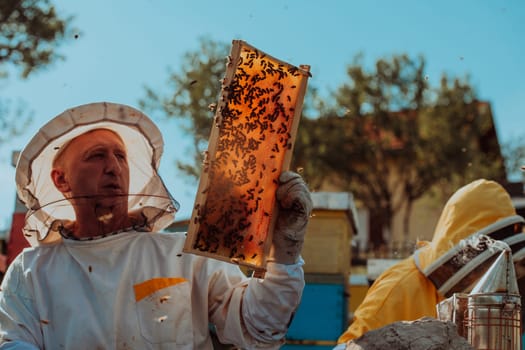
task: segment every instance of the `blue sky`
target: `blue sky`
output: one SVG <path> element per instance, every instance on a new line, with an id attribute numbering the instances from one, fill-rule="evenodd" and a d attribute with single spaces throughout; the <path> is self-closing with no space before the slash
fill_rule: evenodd
<path id="1" fill-rule="evenodd" d="M 0 146 L 0 197 L 0 228 L 9 224 L 15 196 L 14 170 L 10 164 L 11 151 L 24 146 L 41 125 L 67 108 L 96 101 L 111 101 L 137 106 L 146 85 L 158 90 L 167 89 L 167 72 L 180 66 L 184 52 L 198 49 L 198 38 L 205 37 L 227 43 L 234 39 L 242 39 L 273 56 L 294 64 L 309 64 L 313 75 L 310 82 L 325 93 L 335 89 L 347 79 L 345 69 L 357 53 L 364 53 L 365 62 L 373 62 L 378 58 L 394 54 L 406 53 L 413 57 L 423 54 L 427 61 L 427 74 L 434 85 L 442 73 L 462 77 L 469 76 L 480 98 L 491 102 L 500 143 L 525 134 L 525 66 L 522 62 L 525 56 L 525 2 L 518 0 L 444 0 L 438 1 L 392 0 L 301 0 L 206 1 L 202 0 L 52 0 L 61 15 L 75 15 L 74 25 L 78 30 L 78 39 L 73 38 L 59 49 L 66 58 L 22 81 L 13 76 L 7 81 L 0 81 L 0 93 L 3 97 L 26 101 L 34 114 L 33 121 L 23 134 Z M 178 177 L 174 164 L 175 159 L 182 159 L 188 141 L 173 122 L 159 121 L 166 140 L 166 150 L 161 167 L 161 174 L 173 194 L 182 204 L 178 219 L 189 218 L 197 184 Z"/>

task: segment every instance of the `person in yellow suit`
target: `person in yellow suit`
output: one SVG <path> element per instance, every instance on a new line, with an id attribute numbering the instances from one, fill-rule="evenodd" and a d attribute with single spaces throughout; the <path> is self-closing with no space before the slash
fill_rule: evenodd
<path id="1" fill-rule="evenodd" d="M 520 249 L 520 243 L 525 242 L 525 235 L 515 235 L 522 230 L 524 219 L 517 215 L 510 197 L 504 188 L 496 182 L 479 179 L 457 190 L 447 202 L 439 219 L 431 242 L 424 242 L 414 254 L 383 272 L 370 288 L 365 298 L 355 312 L 351 326 L 339 337 L 337 349 L 344 349 L 347 342 L 360 336 L 367 332 L 400 320 L 415 320 L 425 316 L 436 317 L 436 304 L 455 293 L 466 291 L 485 270 L 502 249 Z M 476 257 L 475 261 L 460 258 L 465 256 Z M 524 251 L 515 251 L 517 257 L 523 255 Z"/>

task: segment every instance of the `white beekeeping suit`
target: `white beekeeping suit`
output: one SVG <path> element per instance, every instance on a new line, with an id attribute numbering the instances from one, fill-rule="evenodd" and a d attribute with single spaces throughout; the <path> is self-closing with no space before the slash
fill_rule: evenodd
<path id="1" fill-rule="evenodd" d="M 264 280 L 247 278 L 237 266 L 208 258 L 182 253 L 185 237 L 184 233 L 157 233 L 171 223 L 179 205 L 170 195 L 157 172 L 163 148 L 161 133 L 147 116 L 132 107 L 110 103 L 94 103 L 67 110 L 42 127 L 21 153 L 16 174 L 18 195 L 28 208 L 24 233 L 32 247 L 23 251 L 8 269 L 0 290 L 0 349 L 212 349 L 209 326 L 213 325 L 221 342 L 244 348 L 279 348 L 282 344 L 290 321 L 299 303 L 304 285 L 302 261 L 296 250 L 292 261 L 283 263 L 278 257 L 268 264 Z M 108 129 L 119 135 L 127 150 L 129 169 L 128 213 L 133 224 L 125 229 L 84 240 L 76 239 L 68 233 L 68 225 L 75 220 L 75 213 L 70 202 L 56 189 L 49 176 L 54 158 L 76 137 L 94 129 Z M 297 196 L 304 207 L 300 210 L 308 217 L 311 207 L 308 190 L 300 178 L 292 176 L 294 183 L 292 196 Z M 302 242 L 305 223 L 294 223 L 301 228 L 293 237 L 294 242 Z M 280 231 L 288 233 L 284 227 L 273 234 L 279 237 Z M 285 180 L 289 188 L 290 175 Z"/>

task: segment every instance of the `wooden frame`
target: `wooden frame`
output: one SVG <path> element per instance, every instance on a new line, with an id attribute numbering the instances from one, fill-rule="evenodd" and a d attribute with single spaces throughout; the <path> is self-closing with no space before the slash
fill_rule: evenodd
<path id="1" fill-rule="evenodd" d="M 187 236 L 184 251 L 238 264 L 253 270 L 260 278 L 264 274 L 278 208 L 275 199 L 275 192 L 278 186 L 278 178 L 281 172 L 289 169 L 309 74 L 309 66 L 303 65 L 297 67 L 274 58 L 240 40 L 234 40 L 228 59 L 226 73 L 221 85 L 221 95 L 216 107 L 214 120 Z"/>

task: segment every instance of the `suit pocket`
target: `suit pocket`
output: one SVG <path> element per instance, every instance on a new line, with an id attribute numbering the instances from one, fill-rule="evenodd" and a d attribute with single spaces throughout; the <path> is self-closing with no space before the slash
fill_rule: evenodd
<path id="1" fill-rule="evenodd" d="M 191 290 L 189 282 L 181 278 L 158 278 L 149 280 L 134 286 L 135 290 L 136 305 L 141 332 L 145 339 L 152 344 L 161 344 L 172 343 L 180 346 L 193 344 L 193 338 L 191 305 Z"/>

